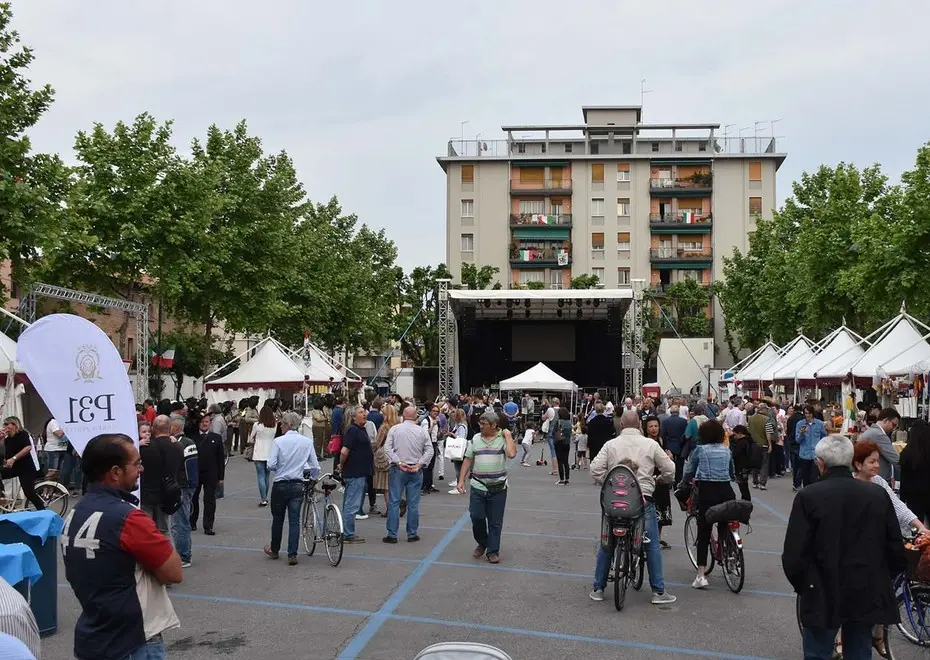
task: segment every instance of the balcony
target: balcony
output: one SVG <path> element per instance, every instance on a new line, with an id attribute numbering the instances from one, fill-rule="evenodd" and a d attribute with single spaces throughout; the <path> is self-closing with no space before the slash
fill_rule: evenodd
<path id="1" fill-rule="evenodd" d="M 652 263 L 656 264 L 657 268 L 672 268 L 683 265 L 691 265 L 700 263 L 706 265 L 698 267 L 710 268 L 712 264 L 713 253 L 711 247 L 690 248 L 680 247 L 674 248 L 670 247 L 650 248 L 650 259 Z"/>
<path id="2" fill-rule="evenodd" d="M 658 283 L 653 283 L 648 286 L 645 291 L 652 296 L 657 298 L 665 296 L 669 287 L 673 286 L 677 283 L 673 282 L 668 284 Z M 706 288 L 710 286 L 709 284 L 702 282 L 698 282 L 699 286 Z"/>
<path id="3" fill-rule="evenodd" d="M 656 178 L 650 179 L 650 191 L 652 195 L 673 196 L 700 196 L 710 194 L 712 190 L 713 177 L 710 172 L 699 173 L 687 178 Z"/>
<path id="4" fill-rule="evenodd" d="M 527 227 L 545 229 L 549 227 L 557 227 L 570 228 L 572 225 L 572 214 L 547 215 L 541 214 L 527 214 L 510 214 L 510 224 L 511 228 Z"/>
<path id="5" fill-rule="evenodd" d="M 508 288 L 512 290 L 561 290 L 569 288 L 560 283 L 555 283 L 538 281 L 537 281 L 523 283 L 511 282 Z"/>
<path id="6" fill-rule="evenodd" d="M 539 179 L 532 181 L 523 181 L 511 179 L 510 184 L 511 193 L 523 195 L 570 195 L 572 191 L 572 183 L 571 178 L 566 176 L 562 178 Z"/>
<path id="7" fill-rule="evenodd" d="M 652 233 L 661 234 L 699 234 L 710 233 L 712 229 L 712 213 L 700 213 L 685 211 L 680 211 L 676 213 L 651 214 L 649 220 Z"/>
<path id="8" fill-rule="evenodd" d="M 570 250 L 566 247 L 553 247 L 549 248 L 511 248 L 510 255 L 510 265 L 524 268 L 566 267 L 571 265 L 571 257 Z"/>
<path id="9" fill-rule="evenodd" d="M 661 333 L 670 332 L 686 337 L 713 337 L 713 322 L 714 320 L 712 316 L 703 318 L 699 316 L 692 316 L 681 319 L 673 316 L 659 315 L 657 330 Z"/>

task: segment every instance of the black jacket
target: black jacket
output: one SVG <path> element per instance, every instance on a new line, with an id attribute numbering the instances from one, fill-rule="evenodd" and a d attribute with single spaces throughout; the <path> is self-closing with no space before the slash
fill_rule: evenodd
<path id="1" fill-rule="evenodd" d="M 804 417 L 802 413 L 796 411 L 787 419 L 786 426 L 786 440 L 789 447 L 794 446 L 798 446 L 796 435 L 796 430 L 798 423 L 802 421 Z"/>
<path id="2" fill-rule="evenodd" d="M 140 455 L 144 468 L 141 476 L 140 495 L 141 504 L 156 506 L 160 504 L 162 499 L 162 487 L 164 475 L 176 475 L 182 463 L 182 454 L 180 446 L 173 442 L 169 436 L 163 436 L 152 439 L 149 444 L 140 447 Z"/>
<path id="3" fill-rule="evenodd" d="M 731 437 L 730 443 L 730 447 L 734 464 L 734 469 L 737 475 L 750 469 L 749 467 L 750 457 L 750 447 L 753 442 L 750 436 L 746 436 L 738 440 Z"/>
<path id="4" fill-rule="evenodd" d="M 924 451 L 912 439 L 900 454 L 901 498 L 915 513 L 930 511 L 930 452 Z"/>
<path id="5" fill-rule="evenodd" d="M 661 435 L 664 441 L 666 449 L 676 456 L 681 455 L 684 442 L 684 433 L 688 423 L 687 419 L 683 418 L 676 414 L 671 415 L 661 423 Z"/>
<path id="6" fill-rule="evenodd" d="M 597 454 L 606 442 L 614 438 L 617 434 L 614 429 L 613 420 L 605 415 L 597 414 L 587 424 L 588 446 L 590 456 L 592 461 L 597 455 Z"/>
<path id="7" fill-rule="evenodd" d="M 225 455 L 224 440 L 219 434 L 212 432 L 200 433 L 199 429 L 194 439 L 197 447 L 200 483 L 214 485 L 219 481 L 224 480 L 225 472 Z"/>
<path id="8" fill-rule="evenodd" d="M 785 575 L 800 597 L 800 615 L 803 626 L 834 628 L 846 622 L 873 624 L 898 622 L 898 612 L 892 587 L 892 579 L 905 569 L 906 561 L 902 538 L 890 498 L 880 486 L 854 479 L 846 466 L 827 469 L 821 480 L 803 489 L 795 498 L 786 532 L 782 560 Z"/>

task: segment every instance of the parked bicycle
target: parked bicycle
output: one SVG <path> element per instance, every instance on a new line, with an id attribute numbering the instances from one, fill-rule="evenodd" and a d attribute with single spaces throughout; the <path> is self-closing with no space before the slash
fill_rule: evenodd
<path id="1" fill-rule="evenodd" d="M 342 515 L 338 505 L 330 501 L 330 495 L 340 484 L 332 473 L 325 474 L 316 479 L 310 477 L 306 470 L 304 476 L 304 496 L 301 512 L 301 530 L 305 549 L 309 557 L 314 554 L 317 543 L 325 543 L 326 552 L 331 565 L 335 567 L 340 563 L 343 554 L 344 534 Z M 318 504 L 323 506 L 322 517 L 319 512 Z"/>
<path id="2" fill-rule="evenodd" d="M 745 565 L 742 539 L 740 535 L 741 522 L 736 520 L 726 521 L 727 534 L 722 539 L 718 539 L 717 524 L 711 525 L 710 544 L 710 550 L 705 575 L 709 575 L 716 564 L 720 564 L 728 588 L 734 593 L 739 593 L 744 585 L 745 575 Z M 684 538 L 686 550 L 692 565 L 696 570 L 698 566 L 697 558 L 698 514 L 693 492 L 687 503 L 688 514 L 684 527 Z"/>
<path id="3" fill-rule="evenodd" d="M 645 519 L 641 516 L 633 519 L 610 520 L 604 519 L 609 545 L 608 549 L 611 559 L 607 580 L 614 583 L 614 603 L 617 610 L 621 611 L 625 603 L 627 587 L 631 586 L 638 591 L 642 586 L 644 580 L 645 556 L 642 538 Z"/>
<path id="4" fill-rule="evenodd" d="M 898 576 L 894 582 L 894 588 L 900 621 L 895 627 L 900 634 L 910 643 L 922 647 L 930 647 L 930 585 L 917 579 L 916 572 L 922 549 L 908 549 L 908 567 L 906 572 Z M 913 537 L 905 540 L 909 542 L 915 541 Z"/>
<path id="5" fill-rule="evenodd" d="M 65 486 L 53 480 L 43 480 L 35 483 L 35 491 L 47 508 L 63 517 L 68 508 L 70 494 Z M 7 480 L 8 485 L 12 480 L 13 485 L 10 493 L 4 497 L 0 497 L 0 512 L 4 514 L 35 509 L 34 505 L 22 496 L 22 491 L 18 479 Z"/>

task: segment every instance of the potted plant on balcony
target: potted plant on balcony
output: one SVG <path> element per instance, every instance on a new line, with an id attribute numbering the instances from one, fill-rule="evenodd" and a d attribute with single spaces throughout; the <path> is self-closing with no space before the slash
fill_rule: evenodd
<path id="1" fill-rule="evenodd" d="M 545 283 L 538 281 L 530 281 L 525 284 L 526 289 L 531 290 L 540 290 L 545 289 Z"/>
<path id="2" fill-rule="evenodd" d="M 517 241 L 512 241 L 510 245 L 510 259 L 519 259 L 519 245 Z"/>
<path id="3" fill-rule="evenodd" d="M 708 170 L 703 170 L 693 173 L 689 179 L 696 187 L 711 187 L 712 183 L 712 173 Z"/>

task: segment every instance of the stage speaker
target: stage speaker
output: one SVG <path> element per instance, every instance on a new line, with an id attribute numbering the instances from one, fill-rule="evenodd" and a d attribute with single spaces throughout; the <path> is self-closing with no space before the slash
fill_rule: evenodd
<path id="1" fill-rule="evenodd" d="M 607 314 L 607 337 L 621 337 L 622 333 L 622 327 L 623 317 L 619 305 L 612 305 L 608 307 Z"/>
<path id="2" fill-rule="evenodd" d="M 468 305 L 463 308 L 462 331 L 462 336 L 469 338 L 475 337 L 476 333 L 476 308 L 472 305 Z"/>

